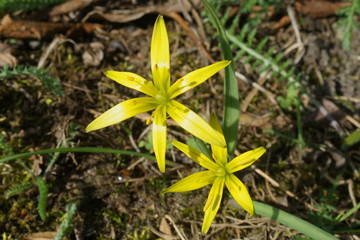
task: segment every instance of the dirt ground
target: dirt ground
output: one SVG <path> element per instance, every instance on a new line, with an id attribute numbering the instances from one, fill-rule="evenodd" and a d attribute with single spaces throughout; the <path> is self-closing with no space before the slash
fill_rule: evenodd
<path id="1" fill-rule="evenodd" d="M 41 9 L 25 10 L 0 9 L 0 159 L 15 154 L 57 147 L 91 147 L 119 149 L 153 154 L 150 141 L 151 127 L 145 124 L 151 113 L 142 114 L 118 124 L 86 134 L 84 129 L 94 118 L 121 101 L 143 95 L 118 84 L 104 75 L 107 70 L 130 71 L 151 80 L 149 51 L 153 25 L 158 14 L 164 14 L 170 42 L 172 82 L 191 71 L 222 59 L 218 38 L 201 1 L 184 1 L 100 0 L 78 1 L 74 0 Z M 306 1 L 267 1 L 262 8 L 257 6 L 248 11 L 242 10 L 246 1 L 217 1 L 215 8 L 225 27 L 229 29 L 238 17 L 233 35 L 238 36 L 246 23 L 258 30 L 248 45 L 256 47 L 263 38 L 269 39 L 260 53 L 264 53 L 273 46 L 272 55 L 285 54 L 281 61 L 290 60 L 303 90 L 290 97 L 289 77 L 280 81 L 281 76 L 269 70 L 263 74 L 245 54 L 234 61 L 238 79 L 241 109 L 237 154 L 262 146 L 267 149 L 266 154 L 251 167 L 237 174 L 247 187 L 253 199 L 272 205 L 311 222 L 342 239 L 359 239 L 360 161 L 359 141 L 345 145 L 348 136 L 360 127 L 360 29 L 353 29 L 351 50 L 344 50 L 342 34 L 344 27 L 338 25 L 343 17 L 328 9 L 329 2 L 323 2 L 310 13 L 299 6 L 306 6 Z M 244 212 L 230 207 L 231 196 L 226 192 L 220 209 L 208 234 L 201 234 L 202 212 L 210 187 L 190 192 L 161 195 L 160 191 L 201 168 L 176 149 L 169 147 L 166 155 L 169 162 L 165 175 L 159 172 L 155 161 L 144 157 L 99 153 L 69 153 L 38 155 L 0 164 L 0 232 L 4 239 L 53 239 L 65 217 L 66 205 L 76 203 L 77 209 L 66 239 L 294 239 L 309 239 L 294 230 L 258 215 L 251 218 Z M 223 75 L 217 74 L 201 85 L 177 98 L 206 119 L 214 112 L 221 117 L 223 110 Z M 48 185 L 46 220 L 41 220 L 38 211 L 39 191 L 34 179 L 40 175 Z M 190 135 L 170 121 L 169 138 L 185 142 Z M 300 108 L 282 105 L 281 96 L 288 102 L 299 100 Z M 352 208 L 352 213 L 341 221 L 339 219 Z M 241 50 L 232 44 L 233 56 Z M 14 186 L 29 186 L 16 192 Z M 294 13 L 295 22 L 288 17 Z M 359 15 L 353 17 L 359 23 Z"/>

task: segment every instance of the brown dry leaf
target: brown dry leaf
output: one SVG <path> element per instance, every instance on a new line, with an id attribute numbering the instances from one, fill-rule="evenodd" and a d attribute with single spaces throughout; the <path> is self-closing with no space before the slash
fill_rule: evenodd
<path id="1" fill-rule="evenodd" d="M 75 10 L 83 8 L 94 2 L 99 1 L 97 0 L 70 0 L 51 8 L 53 9 L 49 12 L 49 16 L 52 17 L 68 13 Z"/>
<path id="2" fill-rule="evenodd" d="M 37 233 L 27 234 L 25 237 L 26 240 L 51 240 L 55 238 L 56 234 L 56 232 L 39 232 Z"/>
<path id="3" fill-rule="evenodd" d="M 297 11 L 305 15 L 307 15 L 313 18 L 318 18 L 330 16 L 336 14 L 336 12 L 340 10 L 340 8 L 348 6 L 351 6 L 351 2 L 339 2 L 319 1 L 306 1 L 302 2 L 295 2 L 295 7 Z"/>
<path id="4" fill-rule="evenodd" d="M 241 113 L 240 118 L 240 124 L 244 126 L 257 127 L 265 128 L 269 128 L 271 118 L 268 116 L 263 117 L 261 116 L 257 116 L 253 114 L 247 113 Z"/>
<path id="5" fill-rule="evenodd" d="M 71 35 L 73 37 L 77 37 L 82 36 L 83 33 L 89 34 L 93 32 L 97 28 L 102 28 L 103 26 L 99 24 L 94 24 L 86 23 L 82 24 L 58 23 L 40 22 L 19 20 L 12 20 L 9 15 L 5 15 L 2 19 L 0 23 L 0 36 L 7 38 L 36 39 L 46 39 L 53 38 L 57 34 L 64 34 Z"/>
<path id="6" fill-rule="evenodd" d="M 279 115 L 274 119 L 270 116 L 269 115 L 259 116 L 254 114 L 248 113 L 241 113 L 240 116 L 240 123 L 242 126 L 253 127 L 258 127 L 262 129 L 267 129 L 272 128 L 274 127 L 279 129 L 283 129 L 289 126 L 291 126 L 291 120 L 284 115 Z"/>
<path id="7" fill-rule="evenodd" d="M 33 174 L 36 176 L 40 176 L 40 175 L 42 172 L 41 164 L 42 166 L 44 162 L 43 157 L 42 155 L 34 155 L 30 157 L 30 161 L 31 159 L 33 163 L 32 170 Z"/>
<path id="8" fill-rule="evenodd" d="M 15 67 L 17 64 L 17 60 L 11 53 L 11 48 L 7 45 L 3 43 L 0 42 L 0 67 L 7 65 L 11 68 Z"/>
<path id="9" fill-rule="evenodd" d="M 266 19 L 264 18 L 269 17 L 271 18 L 275 13 L 275 8 L 273 6 L 269 6 L 266 10 L 267 11 L 261 14 L 261 19 Z M 263 7 L 258 5 L 255 6 L 251 8 L 252 12 L 258 12 L 263 10 Z M 249 18 L 252 18 L 250 19 L 257 17 L 257 14 L 255 13 L 250 13 Z"/>
<path id="10" fill-rule="evenodd" d="M 166 234 L 168 235 L 172 235 L 172 232 L 170 226 L 167 221 L 165 217 L 162 217 L 160 224 L 160 227 L 159 228 L 161 232 Z M 164 238 L 164 240 L 171 239 L 169 238 Z"/>
<path id="11" fill-rule="evenodd" d="M 102 43 L 98 42 L 92 42 L 94 43 L 90 43 L 90 47 L 86 49 L 82 55 L 83 63 L 87 66 L 99 66 L 101 63 L 104 57 L 104 51 L 103 53 L 104 47 L 104 46 Z"/>
<path id="12" fill-rule="evenodd" d="M 328 113 L 335 121 L 339 121 L 345 119 L 346 114 L 342 111 L 339 107 L 329 100 L 325 99 L 321 99 L 321 103 Z M 329 122 L 328 118 L 321 113 L 319 109 L 317 111 L 306 117 L 304 121 L 305 125 L 310 125 L 318 127 L 327 127 L 329 123 Z"/>
<path id="13" fill-rule="evenodd" d="M 122 10 L 114 10 L 110 13 L 104 13 L 97 11 L 95 11 L 89 14 L 89 18 L 93 20 L 105 20 L 111 22 L 124 23 L 136 20 L 142 17 L 147 14 L 154 13 L 160 13 L 166 15 L 166 13 L 188 11 L 192 9 L 192 5 L 188 1 L 170 0 L 164 4 L 158 5 L 152 5 L 143 7 L 139 7 L 134 9 Z M 193 5 L 195 6 L 199 4 L 200 0 L 194 0 Z"/>
<path id="14" fill-rule="evenodd" d="M 271 27 L 274 29 L 278 29 L 288 25 L 291 23 L 290 17 L 287 15 L 285 16 L 284 16 Z"/>

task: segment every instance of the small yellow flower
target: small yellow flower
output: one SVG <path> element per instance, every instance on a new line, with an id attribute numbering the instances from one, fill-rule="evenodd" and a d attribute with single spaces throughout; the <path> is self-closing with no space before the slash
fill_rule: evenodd
<path id="1" fill-rule="evenodd" d="M 249 166 L 262 156 L 266 152 L 265 148 L 261 147 L 254 150 L 243 153 L 229 162 L 228 161 L 227 149 L 215 145 L 211 145 L 212 153 L 212 157 L 214 161 L 210 159 L 205 155 L 193 148 L 180 142 L 173 140 L 172 144 L 196 162 L 208 170 L 195 173 L 186 177 L 163 191 L 163 193 L 174 192 L 181 192 L 195 190 L 212 183 L 212 186 L 207 201 L 203 209 L 205 213 L 202 229 L 202 233 L 207 233 L 216 214 L 220 206 L 223 193 L 224 184 L 237 202 L 241 206 L 249 213 L 253 216 L 254 210 L 251 198 L 245 186 L 233 173 L 243 169 Z M 210 125 L 219 132 L 222 133 L 221 127 L 219 122 L 215 115 L 212 115 L 210 121 Z"/>
<path id="2" fill-rule="evenodd" d="M 139 91 L 149 96 L 145 97 L 136 98 L 124 101 L 108 110 L 93 121 L 86 127 L 86 132 L 88 132 L 106 127 L 120 122 L 141 113 L 154 110 L 152 114 L 153 120 L 153 147 L 159 168 L 161 172 L 165 172 L 166 133 L 167 131 L 165 122 L 168 115 L 183 128 L 195 136 L 208 143 L 224 147 L 226 144 L 224 137 L 212 128 L 208 123 L 195 113 L 185 106 L 174 99 L 177 96 L 187 91 L 200 84 L 223 68 L 230 64 L 230 61 L 221 61 L 211 65 L 191 72 L 179 79 L 170 87 L 170 58 L 168 37 L 166 27 L 162 16 L 160 15 L 156 20 L 153 31 L 150 56 L 153 81 L 149 81 L 134 73 L 111 71 L 106 72 L 106 76 L 112 79 L 122 85 Z"/>

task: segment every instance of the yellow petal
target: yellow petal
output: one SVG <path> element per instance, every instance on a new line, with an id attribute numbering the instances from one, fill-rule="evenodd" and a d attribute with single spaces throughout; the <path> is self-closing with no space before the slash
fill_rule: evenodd
<path id="1" fill-rule="evenodd" d="M 181 192 L 190 191 L 201 188 L 209 184 L 213 183 L 216 177 L 211 171 L 201 171 L 203 172 L 198 172 L 190 175 L 184 178 L 171 186 L 163 191 L 163 193 L 174 192 Z"/>
<path id="2" fill-rule="evenodd" d="M 94 120 L 86 127 L 85 131 L 88 132 L 106 127 L 120 122 L 124 120 L 134 116 L 140 113 L 146 112 L 154 109 L 158 105 L 153 98 L 147 97 L 143 97 L 141 98 L 136 98 L 132 99 L 122 102 L 111 108 Z"/>
<path id="3" fill-rule="evenodd" d="M 252 215 L 254 214 L 254 208 L 252 200 L 245 186 L 235 175 L 231 174 L 230 174 L 226 176 L 225 184 L 231 194 L 238 204 L 246 211 Z"/>
<path id="4" fill-rule="evenodd" d="M 261 147 L 250 151 L 248 151 L 238 156 L 229 162 L 226 166 L 226 170 L 230 173 L 236 172 L 241 170 L 249 166 L 262 156 L 265 152 L 267 150 L 263 147 Z"/>
<path id="5" fill-rule="evenodd" d="M 127 87 L 141 92 L 150 96 L 155 97 L 158 92 L 158 89 L 153 85 L 152 81 L 149 81 L 136 74 L 129 72 L 109 71 L 108 71 L 104 74 L 108 77 L 122 85 Z"/>
<path id="6" fill-rule="evenodd" d="M 193 135 L 205 142 L 223 147 L 227 146 L 226 145 L 225 140 L 223 135 L 213 129 L 208 123 L 195 113 L 185 106 L 175 100 L 171 100 L 171 101 L 167 108 L 167 111 L 170 117 L 176 122 L 183 128 Z"/>
<path id="7" fill-rule="evenodd" d="M 154 84 L 159 89 L 165 90 L 165 91 L 169 88 L 170 84 L 170 73 L 169 75 L 170 62 L 169 43 L 168 36 L 164 20 L 162 15 L 159 15 L 156 20 L 154 27 L 153 32 L 151 43 L 151 66 Z"/>
<path id="8" fill-rule="evenodd" d="M 208 157 L 197 150 L 187 145 L 182 143 L 175 140 L 173 140 L 172 143 L 173 145 L 185 154 L 190 158 L 205 168 L 206 168 L 214 172 L 216 172 L 219 167 L 216 163 L 209 159 Z"/>
<path id="9" fill-rule="evenodd" d="M 210 191 L 209 194 L 207 201 L 204 208 L 205 213 L 203 222 L 202 227 L 202 231 L 205 235 L 207 233 L 210 227 L 212 222 L 215 217 L 220 205 L 223 193 L 223 190 L 225 178 L 223 177 L 220 177 L 216 178 Z"/>
<path id="10" fill-rule="evenodd" d="M 220 70 L 224 68 L 231 63 L 229 62 L 231 61 L 224 60 L 202 68 L 198 69 L 187 74 L 183 77 L 179 79 L 170 87 L 169 92 L 170 98 L 173 98 L 189 90 L 202 83 L 212 76 Z"/>
<path id="11" fill-rule="evenodd" d="M 165 125 L 166 117 L 166 110 L 165 106 L 158 106 L 154 112 L 153 114 L 154 118 L 153 125 L 153 131 L 152 135 L 153 141 L 153 147 L 157 162 L 160 171 L 163 173 L 165 172 L 165 165 L 166 143 L 166 123 Z"/>
<path id="12" fill-rule="evenodd" d="M 211 147 L 213 155 L 214 160 L 220 165 L 224 167 L 227 163 L 228 161 L 227 156 L 228 158 L 227 152 L 227 148 L 220 147 L 215 145 L 211 145 Z M 215 130 L 221 134 L 223 134 L 222 129 L 220 123 L 218 119 L 214 113 L 212 113 L 210 119 L 210 126 Z"/>

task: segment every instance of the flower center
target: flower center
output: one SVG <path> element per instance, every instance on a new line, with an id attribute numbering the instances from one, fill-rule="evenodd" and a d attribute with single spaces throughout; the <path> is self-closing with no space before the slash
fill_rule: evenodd
<path id="1" fill-rule="evenodd" d="M 167 94 L 165 93 L 163 93 L 159 92 L 155 97 L 155 99 L 159 102 L 157 103 L 162 104 L 166 105 L 169 101 L 169 98 Z"/>
<path id="2" fill-rule="evenodd" d="M 227 172 L 225 168 L 223 167 L 219 167 L 216 172 L 216 174 L 218 177 L 222 177 L 226 176 Z"/>

